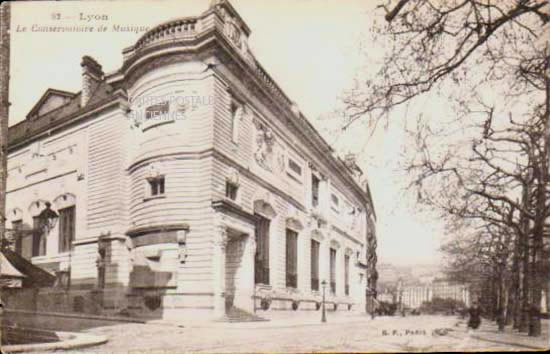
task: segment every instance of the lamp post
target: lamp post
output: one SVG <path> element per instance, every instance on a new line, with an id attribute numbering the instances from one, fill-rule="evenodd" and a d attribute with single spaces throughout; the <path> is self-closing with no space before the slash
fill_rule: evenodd
<path id="1" fill-rule="evenodd" d="M 372 288 L 367 287 L 366 289 L 367 305 L 366 303 L 367 311 L 367 315 L 369 311 L 371 315 L 371 319 L 375 319 L 375 300 L 376 290 L 370 289 Z"/>
<path id="2" fill-rule="evenodd" d="M 51 205 L 50 201 L 45 203 L 46 208 L 40 212 L 39 216 L 38 216 L 44 230 L 48 233 L 54 228 L 59 217 L 59 216 L 56 212 L 51 209 Z"/>
<path id="3" fill-rule="evenodd" d="M 325 300 L 325 291 L 327 283 L 324 279 L 321 283 L 323 291 L 322 304 L 322 317 L 321 322 L 326 322 L 326 317 Z"/>

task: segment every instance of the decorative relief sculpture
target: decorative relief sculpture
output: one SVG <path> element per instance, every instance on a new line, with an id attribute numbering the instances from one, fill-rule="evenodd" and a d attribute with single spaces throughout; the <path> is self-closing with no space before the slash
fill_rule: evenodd
<path id="1" fill-rule="evenodd" d="M 256 66 L 254 58 L 249 48 L 248 43 L 248 39 L 245 33 L 241 29 L 238 20 L 228 14 L 226 9 L 218 3 L 212 5 L 218 10 L 223 20 L 224 24 L 223 32 L 240 50 L 241 48 L 241 53 L 253 68 L 257 67 Z"/>
<path id="2" fill-rule="evenodd" d="M 319 242 L 322 242 L 324 239 L 325 238 L 322 232 L 318 229 L 313 229 L 311 232 L 311 238 Z"/>
<path id="3" fill-rule="evenodd" d="M 286 223 L 286 227 L 288 228 L 299 232 L 303 230 L 304 226 L 304 224 L 301 219 L 299 211 L 295 207 L 291 205 L 287 213 Z"/>
<path id="4" fill-rule="evenodd" d="M 221 15 L 224 20 L 224 33 L 237 47 L 241 48 L 241 32 L 236 20 L 226 12 L 226 10 L 221 6 L 220 11 Z"/>
<path id="5" fill-rule="evenodd" d="M 256 121 L 256 147 L 254 155 L 255 159 L 259 166 L 271 172 L 273 171 L 273 160 L 274 146 L 275 140 L 274 135 L 271 129 L 265 125 L 261 123 Z"/>
<path id="6" fill-rule="evenodd" d="M 279 146 L 277 150 L 277 160 L 276 158 L 277 164 L 277 169 L 282 175 L 285 171 L 286 167 L 286 152 L 283 147 Z"/>
<path id="7" fill-rule="evenodd" d="M 330 241 L 330 247 L 335 249 L 339 249 L 340 248 L 340 244 L 336 239 L 335 241 L 334 239 Z"/>
<path id="8" fill-rule="evenodd" d="M 159 162 L 154 162 L 150 164 L 149 164 L 147 168 L 146 177 L 149 178 L 156 178 L 162 175 L 162 171 L 163 167 L 161 163 Z"/>
<path id="9" fill-rule="evenodd" d="M 188 102 L 184 100 L 177 100 L 173 103 L 174 109 L 174 111 L 178 113 L 178 114 L 182 114 L 186 113 L 189 107 L 188 106 Z"/>
<path id="10" fill-rule="evenodd" d="M 242 37 L 241 35 L 241 42 L 242 52 L 245 58 L 252 67 L 255 68 L 256 66 L 254 58 L 249 48 L 247 38 L 244 34 Z"/>
<path id="11" fill-rule="evenodd" d="M 225 225 L 223 225 L 218 226 L 217 231 L 215 235 L 215 242 L 216 246 L 224 250 L 227 245 L 229 238 L 227 230 L 227 228 Z"/>
<path id="12" fill-rule="evenodd" d="M 177 232 L 178 254 L 178 258 L 180 262 L 181 263 L 185 263 L 187 256 L 188 256 L 187 239 L 188 230 L 182 230 Z"/>
<path id="13" fill-rule="evenodd" d="M 239 186 L 240 184 L 240 176 L 238 171 L 234 168 L 230 168 L 226 176 L 226 181 L 231 184 L 235 186 Z"/>

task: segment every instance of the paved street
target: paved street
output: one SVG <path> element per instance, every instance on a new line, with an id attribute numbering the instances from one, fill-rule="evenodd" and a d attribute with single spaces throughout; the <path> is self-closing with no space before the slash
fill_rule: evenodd
<path id="1" fill-rule="evenodd" d="M 512 346 L 501 340 L 484 341 L 475 337 L 482 334 L 483 330 L 471 337 L 467 334 L 464 325 L 455 317 L 431 316 L 407 317 L 380 317 L 373 320 L 363 316 L 356 315 L 339 318 L 329 317 L 329 323 L 323 324 L 296 320 L 230 324 L 221 323 L 203 327 L 179 327 L 174 325 L 148 324 L 125 324 L 89 329 L 90 333 L 104 334 L 110 337 L 109 342 L 99 347 L 87 348 L 84 352 L 161 352 L 165 351 L 176 352 L 313 352 L 345 351 L 350 352 L 377 351 L 453 351 L 476 350 L 523 350 L 530 349 L 520 345 Z M 446 328 L 450 330 L 447 334 L 439 335 L 433 331 Z"/>

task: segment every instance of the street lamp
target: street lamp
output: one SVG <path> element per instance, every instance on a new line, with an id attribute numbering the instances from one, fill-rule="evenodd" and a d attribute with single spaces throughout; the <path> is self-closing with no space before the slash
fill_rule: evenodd
<path id="1" fill-rule="evenodd" d="M 322 317 L 321 322 L 326 322 L 326 318 L 325 301 L 325 291 L 327 283 L 324 279 L 321 283 L 323 291 L 322 304 Z"/>
<path id="2" fill-rule="evenodd" d="M 59 216 L 55 211 L 51 210 L 51 205 L 50 201 L 45 203 L 46 208 L 43 210 L 41 212 L 38 216 L 39 219 L 42 224 L 41 226 L 46 230 L 46 233 L 49 233 L 55 226 L 59 217 Z"/>

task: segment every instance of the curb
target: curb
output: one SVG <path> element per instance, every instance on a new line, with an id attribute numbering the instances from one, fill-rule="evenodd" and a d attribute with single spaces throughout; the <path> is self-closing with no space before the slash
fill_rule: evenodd
<path id="1" fill-rule="evenodd" d="M 539 350 L 544 350 L 544 349 L 548 350 L 548 347 L 545 347 L 530 345 L 519 343 L 513 343 L 499 340 L 491 339 L 474 335 L 471 337 L 473 338 L 484 341 L 499 344 L 503 344 L 507 345 L 520 347 L 528 349 Z"/>
<path id="2" fill-rule="evenodd" d="M 548 350 L 550 347 L 550 345 L 546 347 L 542 346 L 525 344 L 521 343 L 516 343 L 502 340 L 494 339 L 490 339 L 486 337 L 480 335 L 476 335 L 472 334 L 471 337 L 472 338 L 486 342 L 491 343 L 508 345 L 509 346 L 522 348 L 534 350 Z M 448 333 L 447 335 L 454 338 L 458 339 L 462 339 L 462 337 L 460 336 L 452 335 Z"/>
<path id="3" fill-rule="evenodd" d="M 54 312 L 33 311 L 13 309 L 8 310 L 4 310 L 4 317 L 7 317 L 10 313 L 26 315 L 37 315 L 55 317 L 60 317 L 81 319 L 85 319 L 105 321 L 119 322 L 138 323 L 146 323 L 146 319 L 135 318 L 131 317 L 111 316 L 106 316 L 74 313 Z"/>
<path id="4" fill-rule="evenodd" d="M 45 351 L 49 351 L 63 349 L 74 349 L 81 348 L 103 344 L 107 342 L 108 338 L 102 335 L 94 335 L 70 332 L 54 332 L 61 337 L 70 338 L 60 342 L 46 343 L 30 344 L 8 345 L 3 346 L 2 350 L 7 353 L 22 352 Z"/>

